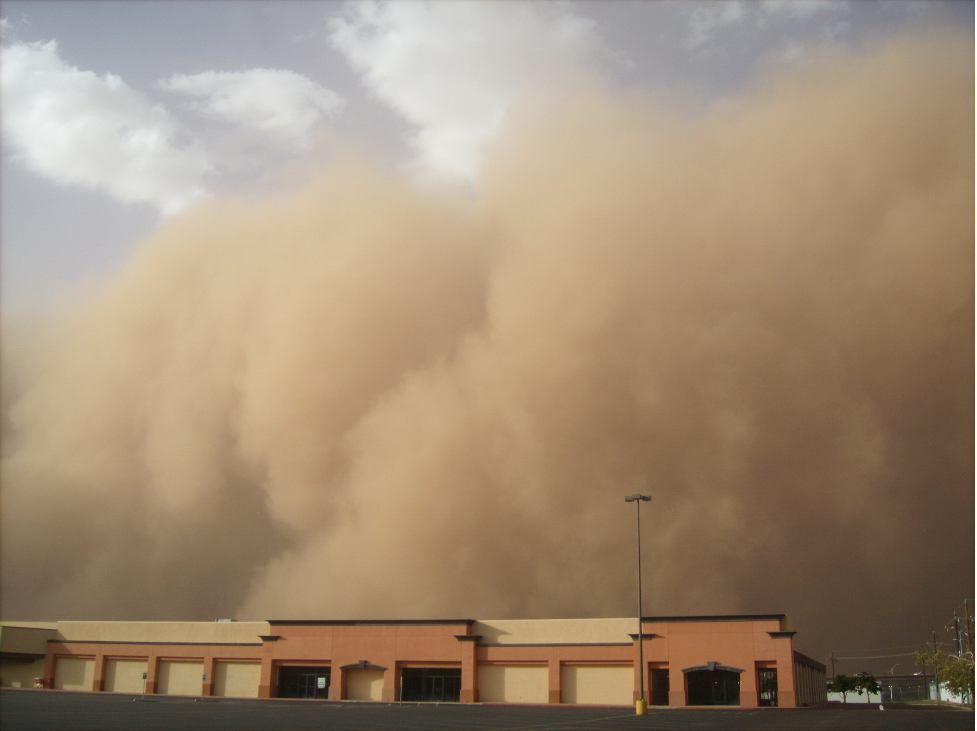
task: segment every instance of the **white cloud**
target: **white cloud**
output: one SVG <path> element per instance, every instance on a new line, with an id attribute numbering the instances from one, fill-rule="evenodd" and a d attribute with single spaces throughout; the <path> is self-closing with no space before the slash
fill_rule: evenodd
<path id="1" fill-rule="evenodd" d="M 202 114 L 210 118 L 237 125 L 266 134 L 286 145 L 304 149 L 310 145 L 310 132 L 323 115 L 334 113 L 343 106 L 343 100 L 332 91 L 321 86 L 304 76 L 287 70 L 253 69 L 245 72 L 222 72 L 210 71 L 193 75 L 176 75 L 160 83 L 161 88 L 171 91 L 185 93 L 204 100 L 194 107 Z"/>
<path id="2" fill-rule="evenodd" d="M 330 43 L 342 53 L 375 95 L 418 129 L 412 140 L 420 163 L 438 175 L 473 182 L 480 166 L 479 147 L 492 135 L 512 98 L 526 88 L 556 80 L 572 69 L 585 68 L 595 60 L 600 44 L 593 21 L 576 15 L 570 4 L 481 2 L 460 1 L 446 2 L 362 2 L 347 4 L 345 15 L 329 21 Z"/>
<path id="3" fill-rule="evenodd" d="M 32 43 L 16 43 L 0 49 L 0 96 L 3 142 L 26 168 L 38 175 L 58 183 L 100 190 L 125 203 L 150 203 L 166 214 L 176 213 L 205 192 L 203 178 L 212 169 L 204 152 L 196 144 L 178 145 L 179 127 L 172 118 L 144 95 L 129 88 L 118 76 L 107 74 L 103 76 L 68 65 L 59 56 L 56 41 Z"/>
<path id="4" fill-rule="evenodd" d="M 746 13 L 742 2 L 738 0 L 730 0 L 723 2 L 715 2 L 704 5 L 698 5 L 692 10 L 689 20 L 689 33 L 685 41 L 686 48 L 693 49 L 702 45 L 711 40 L 717 30 L 742 21 Z"/>
<path id="5" fill-rule="evenodd" d="M 742 0 L 701 0 L 696 3 L 680 4 L 680 7 L 689 7 L 688 31 L 683 44 L 689 50 L 699 49 L 726 32 L 744 28 L 744 22 L 752 18 L 752 25 L 761 30 L 767 30 L 774 24 L 789 28 L 802 28 L 809 25 L 818 15 L 848 13 L 850 9 L 849 3 L 841 0 L 759 0 L 755 2 L 746 2 Z"/>
<path id="6" fill-rule="evenodd" d="M 810 17 L 819 12 L 826 11 L 848 10 L 847 5 L 837 0 L 762 0 L 760 5 L 767 15 L 782 14 L 802 19 Z"/>

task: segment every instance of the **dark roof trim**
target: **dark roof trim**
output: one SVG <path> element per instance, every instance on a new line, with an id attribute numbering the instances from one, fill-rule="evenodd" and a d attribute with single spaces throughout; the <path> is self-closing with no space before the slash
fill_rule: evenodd
<path id="1" fill-rule="evenodd" d="M 642 632 L 641 635 L 642 639 L 649 639 L 657 637 L 662 637 L 664 636 L 655 633 L 647 632 Z M 639 636 L 638 633 L 630 633 L 629 635 L 632 639 L 632 641 L 637 641 Z"/>
<path id="2" fill-rule="evenodd" d="M 341 666 L 341 670 L 363 669 L 386 670 L 386 668 L 361 659 L 359 662 Z"/>
<path id="3" fill-rule="evenodd" d="M 771 638 L 788 638 L 793 637 L 796 633 L 796 631 L 767 631 Z"/>
<path id="4" fill-rule="evenodd" d="M 463 642 L 473 642 L 477 643 L 482 639 L 482 635 L 455 635 L 456 639 Z"/>
<path id="5" fill-rule="evenodd" d="M 778 614 L 710 615 L 688 616 L 660 616 L 642 617 L 642 622 L 691 622 L 714 621 L 764 621 L 781 620 L 787 615 L 782 613 Z"/>
<path id="6" fill-rule="evenodd" d="M 282 637 L 279 635 L 259 635 L 259 638 L 264 642 L 271 642 L 276 641 Z"/>
<path id="7" fill-rule="evenodd" d="M 160 645 L 175 646 L 255 646 L 260 647 L 263 643 L 238 643 L 216 642 L 176 642 L 168 641 L 164 642 L 144 641 L 115 641 L 93 640 L 68 640 L 50 639 L 46 641 L 50 643 L 71 644 L 125 645 L 151 645 L 156 646 Z"/>
<path id="8" fill-rule="evenodd" d="M 744 670 L 730 666 L 721 665 L 713 661 L 709 661 L 706 665 L 689 667 L 682 670 L 683 673 L 687 673 L 699 671 L 729 671 L 737 673 L 742 673 Z"/>
<path id="9" fill-rule="evenodd" d="M 270 625 L 464 625 L 468 626 L 479 620 L 465 618 L 461 619 L 378 619 L 340 620 L 324 619 L 316 620 L 310 619 L 288 620 L 267 620 Z M 770 621 L 783 619 L 787 614 L 774 614 L 712 615 L 650 616 L 642 616 L 642 622 L 691 622 L 714 621 Z"/>
<path id="10" fill-rule="evenodd" d="M 385 620 L 373 619 L 371 620 L 268 620 L 269 625 L 398 625 L 462 625 L 469 626 L 476 621 L 472 619 L 422 619 L 400 620 Z"/>
<path id="11" fill-rule="evenodd" d="M 586 643 L 582 642 L 572 643 L 480 643 L 479 647 L 614 647 L 618 646 L 625 647 L 630 647 L 633 643 Z"/>

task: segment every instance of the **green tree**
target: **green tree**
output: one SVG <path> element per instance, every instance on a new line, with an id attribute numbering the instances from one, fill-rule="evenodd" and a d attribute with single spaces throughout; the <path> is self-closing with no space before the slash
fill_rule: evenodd
<path id="1" fill-rule="evenodd" d="M 832 680 L 828 687 L 829 692 L 841 693 L 843 698 L 843 703 L 847 703 L 847 693 L 856 691 L 857 686 L 855 678 L 847 676 L 843 674 L 837 674 Z"/>
<path id="2" fill-rule="evenodd" d="M 971 705 L 973 705 L 975 680 L 974 659 L 972 653 L 966 653 L 961 656 L 946 653 L 941 650 L 930 652 L 919 650 L 914 657 L 915 664 L 925 669 L 928 667 L 933 668 L 939 685 L 949 691 L 962 697 L 969 692 Z"/>
<path id="3" fill-rule="evenodd" d="M 855 685 L 855 690 L 860 697 L 864 691 L 868 695 L 881 693 L 881 687 L 874 675 L 864 672 L 860 672 L 854 677 Z"/>

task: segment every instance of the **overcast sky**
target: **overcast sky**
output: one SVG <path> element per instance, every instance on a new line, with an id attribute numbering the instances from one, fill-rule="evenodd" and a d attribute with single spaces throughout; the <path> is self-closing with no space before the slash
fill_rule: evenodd
<path id="1" fill-rule="evenodd" d="M 2 193 L 0 209 L 2 240 L 2 306 L 8 314 L 69 302 L 119 269 L 144 235 L 203 197 L 230 191 L 269 190 L 296 185 L 308 169 L 350 147 L 421 182 L 439 181 L 475 189 L 480 169 L 480 145 L 492 137 L 514 96 L 584 73 L 609 85 L 659 89 L 694 115 L 772 67 L 802 63 L 812 51 L 920 28 L 935 18 L 973 28 L 975 7 L 970 2 L 543 2 L 332 3 L 310 2 L 13 2 L 2 3 Z"/>

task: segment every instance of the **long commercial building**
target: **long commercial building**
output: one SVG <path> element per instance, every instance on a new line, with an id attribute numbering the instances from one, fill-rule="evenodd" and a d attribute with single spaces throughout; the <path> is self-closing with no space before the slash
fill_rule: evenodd
<path id="1" fill-rule="evenodd" d="M 631 705 L 640 696 L 637 619 L 626 619 L 446 620 L 277 620 L 254 622 L 110 622 L 4 623 L 0 629 L 0 673 L 2 685 L 84 691 L 204 696 L 422 702 L 473 702 Z M 645 696 L 650 706 L 808 706 L 826 703 L 825 666 L 793 650 L 793 632 L 785 614 L 759 615 L 649 617 L 642 619 Z"/>

